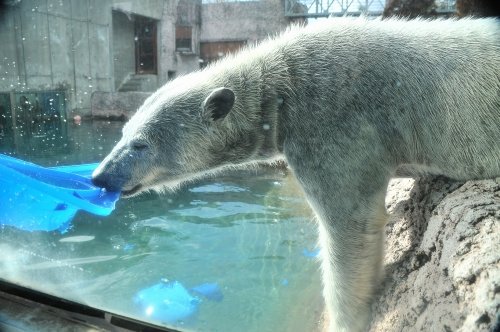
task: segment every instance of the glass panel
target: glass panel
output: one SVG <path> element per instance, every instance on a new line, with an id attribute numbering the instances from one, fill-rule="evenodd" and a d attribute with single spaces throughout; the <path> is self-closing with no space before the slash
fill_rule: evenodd
<path id="1" fill-rule="evenodd" d="M 224 4 L 205 23 L 216 27 L 213 31 L 202 30 L 201 19 L 208 7 L 200 1 L 179 1 L 180 15 L 172 2 L 106 1 L 48 1 L 25 0 L 8 2 L 0 18 L 0 112 L 0 279 L 117 314 L 181 330 L 210 331 L 309 331 L 317 329 L 323 306 L 316 248 L 317 235 L 311 212 L 286 166 L 231 171 L 219 176 L 184 184 L 175 193 L 145 194 L 135 198 L 118 200 L 115 210 L 108 216 L 101 216 L 82 210 L 70 211 L 68 200 L 50 206 L 51 195 L 80 199 L 85 196 L 88 182 L 72 182 L 65 177 L 60 181 L 52 177 L 65 166 L 81 167 L 101 161 L 119 140 L 124 122 L 108 120 L 128 118 L 149 94 L 173 77 L 197 70 L 203 61 L 197 53 L 203 36 L 223 48 L 214 48 L 207 62 L 219 57 L 221 52 L 232 52 L 249 42 L 257 41 L 286 28 L 290 21 L 284 18 L 281 5 L 265 7 L 270 24 L 266 30 L 255 23 L 262 19 L 263 10 L 255 0 L 229 11 Z M 248 23 L 241 30 L 223 29 L 215 25 L 227 22 L 241 22 L 244 17 Z M 36 164 L 43 168 L 20 162 L 15 169 L 9 157 Z M 57 224 L 49 229 L 35 228 L 42 223 Z M 175 47 L 192 51 L 185 54 L 175 52 Z M 156 58 L 163 65 L 156 75 Z M 156 48 L 156 30 L 162 42 Z M 176 33 L 175 26 L 189 25 Z M 134 75 L 137 71 L 153 75 Z"/>

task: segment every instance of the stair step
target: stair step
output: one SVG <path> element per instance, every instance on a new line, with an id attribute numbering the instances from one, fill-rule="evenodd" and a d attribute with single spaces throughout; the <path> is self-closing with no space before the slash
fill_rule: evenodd
<path id="1" fill-rule="evenodd" d="M 143 87 L 146 86 L 151 86 L 151 82 L 150 82 L 152 79 L 151 75 L 147 76 L 137 75 L 131 75 L 133 76 L 129 76 L 128 80 L 119 87 L 118 91 L 122 92 L 135 91 L 142 91 Z"/>

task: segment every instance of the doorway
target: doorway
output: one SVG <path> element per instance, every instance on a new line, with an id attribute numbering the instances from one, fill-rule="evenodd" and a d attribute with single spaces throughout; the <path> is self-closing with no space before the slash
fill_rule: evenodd
<path id="1" fill-rule="evenodd" d="M 136 16 L 135 25 L 135 52 L 136 74 L 157 74 L 157 26 L 156 21 L 148 18 Z"/>

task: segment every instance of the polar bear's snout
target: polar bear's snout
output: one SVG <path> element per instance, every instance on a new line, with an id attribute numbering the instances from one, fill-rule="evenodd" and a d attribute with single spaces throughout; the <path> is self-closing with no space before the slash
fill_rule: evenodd
<path id="1" fill-rule="evenodd" d="M 111 163 L 106 163 L 104 160 L 93 173 L 92 176 L 92 183 L 96 186 L 103 188 L 109 191 L 117 192 L 122 191 L 129 179 L 129 176 L 126 174 L 115 165 L 111 165 Z"/>
<path id="2" fill-rule="evenodd" d="M 94 171 L 92 175 L 92 180 L 93 184 L 99 187 L 104 188 L 108 191 L 121 192 L 125 197 L 133 194 L 141 189 L 140 176 L 135 174 L 140 165 L 143 160 L 148 149 L 148 144 L 134 141 L 114 148 L 111 152 L 99 165 Z"/>
<path id="3" fill-rule="evenodd" d="M 92 182 L 95 186 L 107 189 L 108 191 L 110 186 L 109 184 L 110 182 L 108 174 L 101 172 L 94 171 L 92 175 Z"/>
<path id="4" fill-rule="evenodd" d="M 127 185 L 127 178 L 123 176 L 122 177 L 116 176 L 112 173 L 103 171 L 105 172 L 94 172 L 92 179 L 93 184 L 97 186 L 105 189 L 111 192 L 121 192 L 123 197 L 129 197 L 134 195 L 138 193 L 143 189 L 143 185 L 139 183 L 134 185 Z"/>

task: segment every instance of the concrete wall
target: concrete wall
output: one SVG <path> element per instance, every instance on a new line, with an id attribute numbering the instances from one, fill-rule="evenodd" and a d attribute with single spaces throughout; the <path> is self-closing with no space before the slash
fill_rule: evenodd
<path id="1" fill-rule="evenodd" d="M 123 81 L 131 74 L 135 74 L 135 51 L 134 34 L 135 36 L 134 21 L 132 16 L 120 11 L 113 10 L 112 14 L 113 48 L 113 55 L 112 55 L 114 74 L 114 90 L 118 89 Z"/>
<path id="2" fill-rule="evenodd" d="M 158 20 L 162 19 L 162 10 L 166 3 L 170 3 L 174 4 L 178 2 L 178 0 L 139 0 L 113 0 L 113 9 L 116 10 L 128 13 L 131 13 L 151 18 Z"/>
<path id="3" fill-rule="evenodd" d="M 162 18 L 159 24 L 158 30 L 158 34 L 161 44 L 159 42 L 158 72 L 158 76 L 159 85 L 162 85 L 169 80 L 169 72 L 174 73 L 173 77 L 188 73 L 195 70 L 199 69 L 199 57 L 200 25 L 201 11 L 202 9 L 201 0 L 179 0 L 177 1 L 166 1 L 163 9 Z M 191 25 L 193 29 L 193 51 L 190 53 L 184 53 L 176 52 L 175 45 L 175 29 L 177 24 Z M 180 8 L 180 13 L 177 12 Z"/>
<path id="4" fill-rule="evenodd" d="M 2 15 L 0 18 L 0 40 L 2 44 L 0 48 L 0 91 L 8 91 L 24 87 L 25 82 L 20 76 L 25 74 L 20 67 L 25 65 L 20 62 L 17 55 L 18 51 L 18 46 L 16 43 L 16 35 L 19 35 L 18 31 L 14 29 L 14 16 L 10 15 Z"/>
<path id="5" fill-rule="evenodd" d="M 90 96 L 95 91 L 114 91 L 128 73 L 135 72 L 134 26 L 128 22 L 127 14 L 115 15 L 116 23 L 113 30 L 112 9 L 161 20 L 166 3 L 171 7 L 177 1 L 157 0 L 128 1 L 109 0 L 23 0 L 8 8 L 0 19 L 0 92 L 52 90 L 64 90 L 66 94 L 68 116 L 79 115 L 90 116 L 91 112 Z M 115 61 L 115 54 L 120 55 Z"/>
<path id="6" fill-rule="evenodd" d="M 263 0 L 259 1 L 229 2 L 203 4 L 201 14 L 201 30 L 200 41 L 204 42 L 223 41 L 227 40 L 232 41 L 245 41 L 249 44 L 258 41 L 283 30 L 290 24 L 290 20 L 284 16 L 284 0 Z"/>
<path id="7" fill-rule="evenodd" d="M 92 95 L 92 114 L 93 118 L 97 119 L 120 120 L 128 120 L 142 104 L 152 93 L 140 92 L 115 92 L 111 93 L 103 92 L 94 92 Z"/>
<path id="8" fill-rule="evenodd" d="M 0 23 L 0 39 L 2 46 L 0 50 L 0 71 L 2 75 L 0 81 L 0 91 L 51 90 L 65 90 L 69 109 L 84 115 L 90 114 L 90 95 L 93 90 L 109 91 L 113 88 L 110 53 L 110 24 L 111 17 L 110 0 L 74 0 L 70 1 L 54 0 L 41 1 L 33 0 L 24 0 L 14 6 L 8 8 Z"/>

